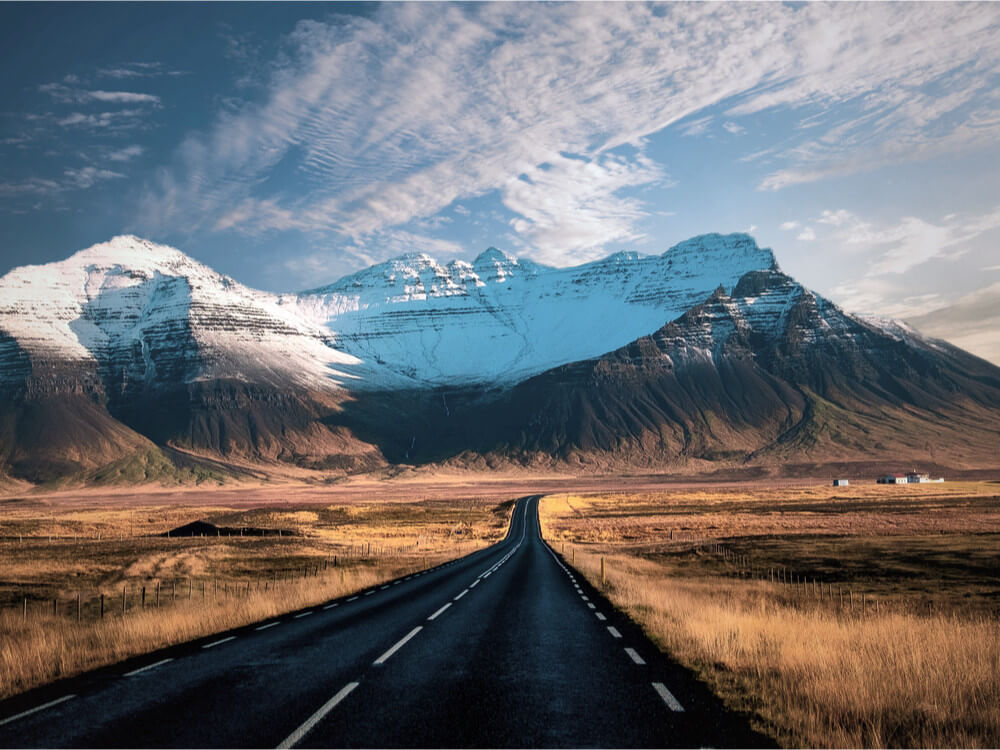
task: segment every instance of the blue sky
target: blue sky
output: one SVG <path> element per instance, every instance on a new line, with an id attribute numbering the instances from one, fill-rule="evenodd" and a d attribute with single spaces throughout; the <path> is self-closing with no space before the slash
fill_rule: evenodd
<path id="1" fill-rule="evenodd" d="M 0 127 L 0 273 L 20 264 L 51 261 L 125 231 L 170 244 L 249 285 L 271 291 L 315 287 L 361 267 L 412 250 L 442 258 L 472 258 L 489 245 L 555 265 L 573 265 L 623 249 L 655 254 L 690 235 L 747 230 L 775 250 L 784 269 L 851 310 L 916 319 L 929 330 L 1000 361 L 999 319 L 983 319 L 1000 298 L 1000 9 L 996 4 L 386 4 L 66 4 L 0 4 L 0 46 L 4 69 Z"/>

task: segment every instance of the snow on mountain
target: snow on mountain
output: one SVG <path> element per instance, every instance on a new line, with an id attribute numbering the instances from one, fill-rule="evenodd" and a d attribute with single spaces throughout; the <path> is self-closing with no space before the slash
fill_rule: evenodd
<path id="1" fill-rule="evenodd" d="M 0 279 L 0 380 L 19 381 L 68 367 L 115 394 L 150 386 L 226 378 L 277 386 L 296 384 L 315 389 L 385 390 L 442 386 L 506 386 L 565 363 L 596 357 L 652 332 L 705 299 L 720 285 L 730 290 L 747 272 L 777 269 L 773 254 L 747 235 L 712 235 L 692 238 L 655 257 L 623 252 L 574 268 L 551 268 L 489 248 L 471 263 L 458 260 L 443 264 L 424 254 L 409 254 L 352 274 L 328 286 L 297 294 L 276 295 L 252 290 L 170 248 L 126 235 L 81 251 L 62 262 L 17 268 Z"/>
<path id="2" fill-rule="evenodd" d="M 551 268 L 489 248 L 471 264 L 455 261 L 444 266 L 425 254 L 411 254 L 368 268 L 320 289 L 281 297 L 281 304 L 335 333 L 339 347 L 365 362 L 378 364 L 397 377 L 393 385 L 434 386 L 508 385 L 562 364 L 598 356 L 652 332 L 708 297 L 719 284 L 731 289 L 747 271 L 776 269 L 774 255 L 745 234 L 700 236 L 679 244 L 657 257 L 622 252 L 596 262 L 570 268 Z M 370 380 L 357 383 L 355 387 L 381 387 Z"/>
<path id="3" fill-rule="evenodd" d="M 31 376 L 45 375 L 46 370 L 76 365 L 85 372 L 94 369 L 106 386 L 129 388 L 143 385 L 172 384 L 227 377 L 272 384 L 290 383 L 326 388 L 350 378 L 338 368 L 359 364 L 356 358 L 335 349 L 328 331 L 305 321 L 277 303 L 277 297 L 249 289 L 195 261 L 179 251 L 130 236 L 121 236 L 79 252 L 62 262 L 16 268 L 0 280 L 0 379 L 23 379 L 25 361 L 30 362 Z"/>

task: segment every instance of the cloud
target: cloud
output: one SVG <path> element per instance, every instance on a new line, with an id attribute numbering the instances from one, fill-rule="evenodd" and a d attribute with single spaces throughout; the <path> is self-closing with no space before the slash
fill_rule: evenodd
<path id="1" fill-rule="evenodd" d="M 149 78 L 163 76 L 177 76 L 186 75 L 188 72 L 168 68 L 161 62 L 132 62 L 99 69 L 96 74 L 101 77 L 119 79 Z M 73 83 L 77 82 L 74 76 Z"/>
<path id="2" fill-rule="evenodd" d="M 87 166 L 79 169 L 65 169 L 63 174 L 66 179 L 63 187 L 73 187 L 79 189 L 85 189 L 90 187 L 99 182 L 111 179 L 123 178 L 125 175 L 114 171 Z"/>
<path id="3" fill-rule="evenodd" d="M 926 335 L 942 338 L 1000 366 L 1000 282 L 996 282 L 959 298 L 952 304 L 921 315 L 908 316 L 907 322 Z"/>
<path id="4" fill-rule="evenodd" d="M 161 100 L 158 96 L 146 93 L 122 91 L 90 90 L 67 86 L 61 83 L 50 83 L 39 86 L 39 90 L 48 94 L 61 103 L 82 103 L 93 102 L 159 105 Z"/>
<path id="5" fill-rule="evenodd" d="M 70 168 L 64 169 L 59 179 L 33 177 L 19 181 L 0 182 L 0 196 L 8 197 L 31 196 L 49 196 L 71 190 L 86 189 L 102 181 L 124 177 L 123 174 L 109 170 L 87 166 L 78 169 Z"/>
<path id="6" fill-rule="evenodd" d="M 509 223 L 519 235 L 527 238 L 537 250 L 538 260 L 557 264 L 565 258 L 567 248 L 573 249 L 578 260 L 589 260 L 603 255 L 603 245 L 615 241 L 640 239 L 633 224 L 645 214 L 641 204 L 637 199 L 621 197 L 618 192 L 625 188 L 665 181 L 666 177 L 660 168 L 647 159 L 631 160 L 609 156 L 592 160 L 558 157 L 511 180 L 501 190 L 504 205 L 517 215 Z"/>
<path id="7" fill-rule="evenodd" d="M 731 121 L 728 121 L 723 124 L 724 129 L 731 134 L 737 135 L 741 134 L 745 132 L 745 128 L 736 123 Z"/>
<path id="8" fill-rule="evenodd" d="M 59 182 L 50 179 L 34 178 L 18 181 L 0 182 L 0 195 L 7 196 L 38 195 L 47 195 L 59 191 L 61 187 Z"/>
<path id="9" fill-rule="evenodd" d="M 72 127 L 96 129 L 125 130 L 131 129 L 141 126 L 147 114 L 146 110 L 138 109 L 123 109 L 101 112 L 94 114 L 87 114 L 79 112 L 73 112 L 68 115 L 57 120 L 56 124 L 62 127 Z"/>
<path id="10" fill-rule="evenodd" d="M 143 146 L 135 144 L 110 152 L 107 157 L 110 161 L 123 162 L 129 161 L 143 154 L 145 150 Z"/>
<path id="11" fill-rule="evenodd" d="M 681 134 L 689 137 L 704 134 L 707 130 L 709 125 L 714 118 L 711 116 L 705 116 L 687 122 L 681 126 Z"/>
<path id="12" fill-rule="evenodd" d="M 918 217 L 904 217 L 894 224 L 880 224 L 865 220 L 846 210 L 824 211 L 818 221 L 836 227 L 833 237 L 836 241 L 865 251 L 874 258 L 868 268 L 868 275 L 903 274 L 915 267 L 935 259 L 955 260 L 967 251 L 962 246 L 985 232 L 1000 228 L 1000 206 L 992 212 L 976 216 L 948 215 L 937 224 Z"/>
<path id="13" fill-rule="evenodd" d="M 805 226 L 802 231 L 797 235 L 797 239 L 801 241 L 812 241 L 816 239 L 816 235 L 814 231 L 811 227 Z"/>
<path id="14" fill-rule="evenodd" d="M 1000 131 L 1000 102 L 977 94 L 1000 69 L 1000 13 L 991 5 L 831 4 L 696 4 L 626 5 L 595 4 L 383 4 L 367 17 L 339 16 L 327 22 L 301 21 L 287 38 L 260 100 L 220 114 L 211 130 L 190 135 L 144 195 L 141 226 L 151 232 L 177 223 L 239 231 L 286 226 L 352 243 L 441 211 L 452 203 L 495 191 L 516 216 L 512 227 L 534 253 L 554 263 L 576 262 L 604 242 L 639 236 L 638 224 L 648 212 L 637 189 L 656 181 L 642 146 L 644 138 L 677 122 L 686 135 L 705 131 L 708 107 L 725 106 L 732 119 L 778 108 L 837 108 L 841 119 L 799 131 L 803 140 L 766 152 L 778 168 L 759 184 L 769 190 L 976 144 L 995 143 Z M 267 216 L 233 209 L 260 200 Z M 581 170 L 590 185 L 575 185 L 564 175 Z M 301 191 L 287 191 L 289 169 Z M 284 178 L 267 186 L 279 169 Z"/>
<path id="15" fill-rule="evenodd" d="M 780 229 L 786 231 L 791 231 L 799 227 L 799 222 L 794 220 L 784 222 L 780 225 Z"/>
<path id="16" fill-rule="evenodd" d="M 90 99 L 102 102 L 129 103 L 137 103 L 160 104 L 160 98 L 154 95 L 134 92 L 94 90 L 85 92 Z"/>

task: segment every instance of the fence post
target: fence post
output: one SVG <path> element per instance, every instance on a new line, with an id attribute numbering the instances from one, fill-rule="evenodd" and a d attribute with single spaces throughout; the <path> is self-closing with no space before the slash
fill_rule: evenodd
<path id="1" fill-rule="evenodd" d="M 55 598 L 52 600 L 53 606 L 53 617 L 55 617 L 57 613 L 57 601 Z"/>
<path id="2" fill-rule="evenodd" d="M 176 600 L 176 580 L 172 580 L 172 604 L 175 604 Z"/>
<path id="3" fill-rule="evenodd" d="M 77 618 L 79 624 L 82 618 L 82 613 L 81 596 L 80 592 L 78 592 L 77 599 Z"/>
<path id="4" fill-rule="evenodd" d="M 575 546 L 571 551 L 571 557 L 572 555 L 571 564 L 575 564 Z"/>
<path id="5" fill-rule="evenodd" d="M 606 584 L 605 563 L 605 559 L 603 555 L 601 558 L 601 578 L 602 586 Z"/>
<path id="6" fill-rule="evenodd" d="M 160 606 L 160 581 L 157 581 L 156 588 L 156 595 L 155 593 L 156 601 L 156 607 L 159 608 Z"/>
<path id="7" fill-rule="evenodd" d="M 105 608 L 104 595 L 102 592 L 100 595 L 100 619 L 103 621 Z"/>
<path id="8" fill-rule="evenodd" d="M 146 587 L 144 584 L 141 588 L 141 608 L 144 609 L 145 607 L 146 591 Z"/>
<path id="9" fill-rule="evenodd" d="M 126 612 L 127 590 L 127 584 L 123 584 L 123 588 L 122 611 L 123 616 Z"/>

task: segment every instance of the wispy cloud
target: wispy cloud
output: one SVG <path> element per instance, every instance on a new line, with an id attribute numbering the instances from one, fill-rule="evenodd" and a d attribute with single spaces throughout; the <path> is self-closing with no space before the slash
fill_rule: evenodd
<path id="1" fill-rule="evenodd" d="M 140 109 L 123 109 L 95 113 L 89 113 L 73 112 L 56 120 L 56 124 L 65 128 L 75 128 L 128 130 L 141 126 L 147 115 L 147 111 Z"/>
<path id="2" fill-rule="evenodd" d="M 187 75 L 186 71 L 172 69 L 159 62 L 131 62 L 98 69 L 97 76 L 106 78 L 123 79 L 152 78 L 162 76 L 178 76 Z"/>
<path id="3" fill-rule="evenodd" d="M 110 161 L 119 162 L 127 162 L 142 155 L 145 151 L 144 147 L 140 145 L 134 144 L 123 148 L 115 150 L 110 152 L 107 157 Z"/>
<path id="4" fill-rule="evenodd" d="M 80 103 L 93 102 L 139 104 L 159 105 L 161 100 L 157 95 L 138 92 L 122 91 L 93 90 L 71 87 L 59 82 L 40 85 L 39 90 L 50 95 L 55 100 L 64 103 Z"/>
<path id="5" fill-rule="evenodd" d="M 746 127 L 739 120 L 769 109 L 836 105 L 853 113 L 836 123 L 800 130 L 803 141 L 767 154 L 779 166 L 760 186 L 769 190 L 893 160 L 995 140 L 1000 131 L 1000 103 L 974 95 L 1000 68 L 1000 11 L 990 5 L 689 4 L 647 5 L 589 4 L 385 4 L 370 17 L 300 22 L 288 39 L 263 101 L 221 114 L 211 131 L 191 135 L 144 198 L 142 226 L 156 230 L 180 220 L 187 226 L 254 232 L 292 228 L 357 242 L 441 210 L 454 202 L 494 191 L 516 216 L 511 226 L 533 253 L 554 263 L 576 262 L 604 243 L 635 236 L 646 210 L 635 191 L 659 175 L 641 147 L 644 138 L 676 122 L 689 135 L 706 132 L 706 108 L 726 103 L 729 132 Z M 279 168 L 309 188 L 289 198 L 278 180 L 271 193 L 263 186 Z M 950 97 L 948 89 L 972 93 Z"/>
<path id="6" fill-rule="evenodd" d="M 125 175 L 121 173 L 106 169 L 102 169 L 90 166 L 86 166 L 78 169 L 68 169 L 64 170 L 64 176 L 66 179 L 64 186 L 80 189 L 86 189 L 101 181 L 123 178 Z"/>
<path id="7" fill-rule="evenodd" d="M 950 215 L 935 223 L 918 217 L 907 216 L 892 224 L 878 223 L 864 219 L 846 210 L 824 211 L 818 221 L 836 228 L 832 238 L 839 243 L 866 251 L 872 259 L 868 271 L 868 275 L 902 274 L 919 265 L 935 259 L 955 260 L 966 251 L 962 246 L 986 232 L 1000 228 L 1000 206 L 994 211 L 976 216 Z"/>

